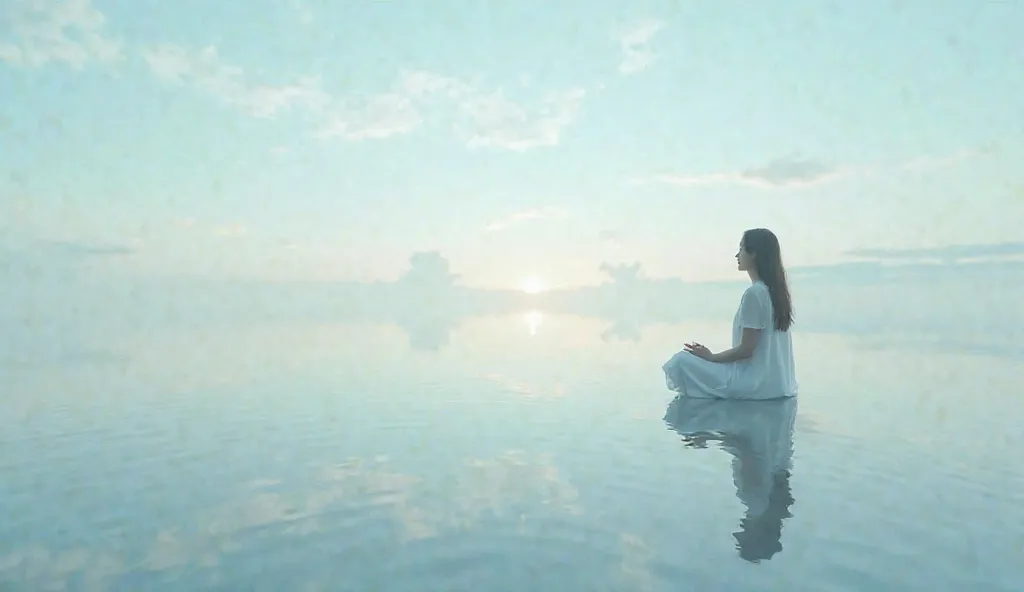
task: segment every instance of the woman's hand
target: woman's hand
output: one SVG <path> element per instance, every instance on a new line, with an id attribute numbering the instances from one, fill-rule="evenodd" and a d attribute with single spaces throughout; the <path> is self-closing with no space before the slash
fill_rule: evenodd
<path id="1" fill-rule="evenodd" d="M 703 359 L 709 360 L 713 353 L 705 346 L 697 342 L 693 342 L 683 345 L 686 351 Z"/>

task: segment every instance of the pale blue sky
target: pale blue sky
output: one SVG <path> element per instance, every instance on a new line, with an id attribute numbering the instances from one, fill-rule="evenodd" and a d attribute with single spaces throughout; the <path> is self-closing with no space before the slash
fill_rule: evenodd
<path id="1" fill-rule="evenodd" d="M 309 279 L 389 279 L 404 271 L 413 250 L 438 249 L 470 286 L 515 288 L 533 276 L 552 286 L 594 283 L 601 261 L 641 261 L 648 275 L 708 279 L 734 276 L 732 255 L 743 228 L 766 225 L 779 233 L 790 266 L 841 262 L 847 250 L 1018 241 L 1024 210 L 1024 37 L 1024 3 L 967 1 L 592 2 L 381 2 L 282 0 L 141 2 L 124 0 L 0 0 L 0 235 L 7 244 L 41 239 L 130 246 L 136 251 L 124 264 L 142 273 Z"/>

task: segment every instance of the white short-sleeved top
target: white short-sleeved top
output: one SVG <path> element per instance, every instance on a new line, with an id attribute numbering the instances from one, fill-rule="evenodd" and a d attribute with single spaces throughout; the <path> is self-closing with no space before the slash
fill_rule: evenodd
<path id="1" fill-rule="evenodd" d="M 790 331 L 779 331 L 775 328 L 773 307 L 768 286 L 761 281 L 755 281 L 743 293 L 733 324 L 733 348 L 741 344 L 743 328 L 760 329 L 762 333 L 752 357 L 733 365 L 732 387 L 739 390 L 754 393 L 756 398 L 769 398 L 796 395 L 798 386 L 795 374 L 795 365 Z"/>

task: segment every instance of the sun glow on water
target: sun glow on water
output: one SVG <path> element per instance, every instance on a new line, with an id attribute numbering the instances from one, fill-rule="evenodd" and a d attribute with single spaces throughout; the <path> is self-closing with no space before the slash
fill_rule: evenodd
<path id="1" fill-rule="evenodd" d="M 544 315 L 540 311 L 532 310 L 523 315 L 524 322 L 526 323 L 530 336 L 536 335 L 544 320 Z"/>

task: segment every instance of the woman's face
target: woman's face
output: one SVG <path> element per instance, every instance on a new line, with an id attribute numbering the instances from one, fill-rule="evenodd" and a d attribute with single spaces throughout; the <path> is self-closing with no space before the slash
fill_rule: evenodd
<path id="1" fill-rule="evenodd" d="M 738 270 L 742 271 L 746 271 L 754 268 L 754 255 L 746 250 L 742 240 L 740 242 L 738 251 L 735 256 L 737 260 Z"/>

